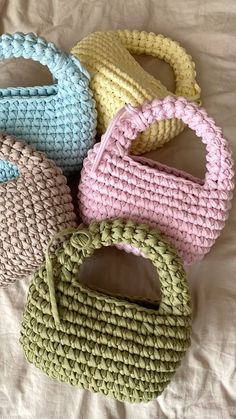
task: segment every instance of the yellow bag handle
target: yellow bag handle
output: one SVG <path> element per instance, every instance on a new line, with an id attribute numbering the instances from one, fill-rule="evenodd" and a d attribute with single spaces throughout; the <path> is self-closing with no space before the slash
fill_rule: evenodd
<path id="1" fill-rule="evenodd" d="M 116 31 L 112 31 L 117 37 L 118 35 L 120 41 L 127 50 L 132 54 L 141 55 L 143 54 L 152 56 L 162 60 L 169 64 L 173 70 L 175 77 L 176 90 L 175 93 L 176 96 L 185 96 L 190 100 L 200 102 L 201 87 L 196 82 L 196 76 L 195 65 L 192 58 L 180 44 L 175 41 L 160 34 L 148 33 L 144 31 L 132 30 L 118 30 Z"/>

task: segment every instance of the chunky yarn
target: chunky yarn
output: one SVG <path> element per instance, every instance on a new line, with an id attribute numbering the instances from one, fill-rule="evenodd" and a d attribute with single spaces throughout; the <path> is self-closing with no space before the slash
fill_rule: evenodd
<path id="1" fill-rule="evenodd" d="M 93 221 L 98 221 L 109 218 L 121 217 L 147 223 L 152 226 L 157 227 L 167 236 L 188 264 L 199 259 L 208 252 L 223 228 L 231 206 L 233 186 L 233 164 L 228 143 L 224 138 L 220 129 L 204 110 L 182 98 L 167 97 L 163 100 L 157 99 L 138 108 L 133 108 L 128 105 L 119 112 L 104 135 L 100 144 L 96 144 L 89 152 L 82 171 L 78 197 L 80 211 L 83 222 L 88 224 Z M 184 172 L 141 157 L 132 158 L 129 154 L 129 150 L 138 133 L 142 131 L 155 121 L 175 118 L 181 119 L 201 138 L 206 147 L 207 170 L 204 180 L 198 179 Z"/>
<path id="2" fill-rule="evenodd" d="M 19 169 L 19 176 L 15 179 L 0 184 L 0 287 L 8 285 L 33 273 L 42 261 L 45 249 L 50 238 L 59 230 L 77 225 L 69 188 L 66 183 L 66 179 L 63 175 L 61 169 L 57 168 L 54 162 L 48 160 L 43 153 L 34 151 L 31 147 L 16 139 L 7 135 L 0 135 L 0 158 L 10 162 Z M 0 169 L 0 176 L 3 174 Z"/>
<path id="3" fill-rule="evenodd" d="M 55 160 L 56 164 L 67 174 L 80 169 L 88 150 L 94 143 L 95 138 L 96 118 L 95 102 L 92 97 L 92 93 L 89 88 L 89 75 L 87 71 L 72 55 L 64 53 L 58 49 L 54 44 L 32 34 L 16 33 L 12 35 L 4 33 L 0 38 L 0 60 L 20 57 L 37 61 L 48 67 L 57 83 L 47 86 L 21 87 L 11 87 L 4 89 L 0 89 L 0 131 L 15 135 L 33 146 L 38 150 L 45 152 L 49 158 Z M 0 162 L 1 182 L 17 176 L 17 171 L 10 163 Z"/>
<path id="4" fill-rule="evenodd" d="M 134 402 L 149 401 L 160 395 L 171 379 L 182 359 L 190 343 L 191 323 L 191 312 L 189 291 L 182 263 L 175 251 L 162 237 L 158 231 L 132 221 L 118 219 L 91 224 L 88 228 L 80 226 L 56 253 L 50 255 L 34 276 L 30 285 L 21 330 L 21 343 L 27 359 L 52 378 L 113 397 L 119 400 Z M 91 256 L 95 250 L 105 246 L 110 246 L 119 243 L 125 243 L 141 250 L 152 262 L 159 274 L 162 296 L 159 304 L 142 303 L 130 298 L 112 296 L 89 288 L 81 284 L 79 280 L 80 268 L 85 258 Z"/>
<path id="5" fill-rule="evenodd" d="M 201 90 L 196 82 L 195 66 L 190 55 L 176 42 L 159 34 L 149 33 L 142 31 L 119 30 L 106 32 L 95 32 L 83 39 L 72 49 L 72 53 L 84 64 L 91 73 L 90 85 L 95 97 L 98 115 L 98 132 L 103 135 L 112 118 L 121 107 L 128 103 L 134 106 L 138 106 L 157 97 L 163 98 L 171 94 L 163 84 L 145 71 L 134 58 L 131 54 L 144 54 L 153 56 L 165 61 L 172 67 L 174 74 L 176 87 L 175 96 L 185 96 L 190 100 L 199 100 Z M 184 127 L 183 122 L 173 118 L 156 122 L 136 138 L 131 147 L 133 154 L 141 154 L 156 149 L 180 133 Z"/>

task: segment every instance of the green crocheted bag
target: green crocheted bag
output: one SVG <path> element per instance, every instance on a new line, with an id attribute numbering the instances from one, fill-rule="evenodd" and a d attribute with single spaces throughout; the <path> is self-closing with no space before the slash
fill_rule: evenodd
<path id="1" fill-rule="evenodd" d="M 190 298 L 184 268 L 174 249 L 164 240 L 158 231 L 145 225 L 121 219 L 92 224 L 87 228 L 81 226 L 76 230 L 66 231 L 72 235 L 55 254 L 46 255 L 46 261 L 35 274 L 30 285 L 21 331 L 21 344 L 28 360 L 51 377 L 63 382 L 108 395 L 122 401 L 139 402 L 152 400 L 162 393 L 174 374 L 190 343 L 191 323 L 191 313 Z M 79 269 L 85 258 L 91 256 L 95 250 L 105 246 L 117 244 L 127 244 L 139 249 L 151 261 L 158 271 L 161 285 L 162 298 L 158 306 L 134 302 L 132 299 L 107 295 L 103 292 L 93 290 L 79 283 Z"/>

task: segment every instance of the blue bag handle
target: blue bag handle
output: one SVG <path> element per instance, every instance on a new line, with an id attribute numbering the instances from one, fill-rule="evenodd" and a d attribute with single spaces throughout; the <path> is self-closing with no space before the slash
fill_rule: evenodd
<path id="1" fill-rule="evenodd" d="M 54 79 L 57 79 L 59 83 L 65 79 L 65 73 L 71 76 L 75 72 L 75 68 L 83 75 L 89 82 L 90 77 L 89 73 L 78 60 L 71 54 L 65 53 L 60 50 L 51 42 L 47 42 L 43 37 L 39 37 L 32 33 L 25 34 L 20 32 L 17 32 L 13 34 L 6 33 L 0 36 L 0 60 L 4 60 L 12 58 L 20 58 L 31 59 L 40 63 L 48 68 L 52 74 Z"/>

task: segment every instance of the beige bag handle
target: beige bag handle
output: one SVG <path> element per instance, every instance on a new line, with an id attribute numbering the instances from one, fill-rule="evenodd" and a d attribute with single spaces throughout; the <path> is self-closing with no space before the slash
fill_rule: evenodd
<path id="1" fill-rule="evenodd" d="M 41 152 L 36 151 L 29 145 L 28 145 L 14 137 L 7 134 L 0 134 L 0 159 L 7 161 L 17 166 L 21 175 L 26 173 L 30 173 L 49 169 L 50 168 L 55 167 L 55 164 L 51 161 L 45 158 L 45 154 Z"/>

